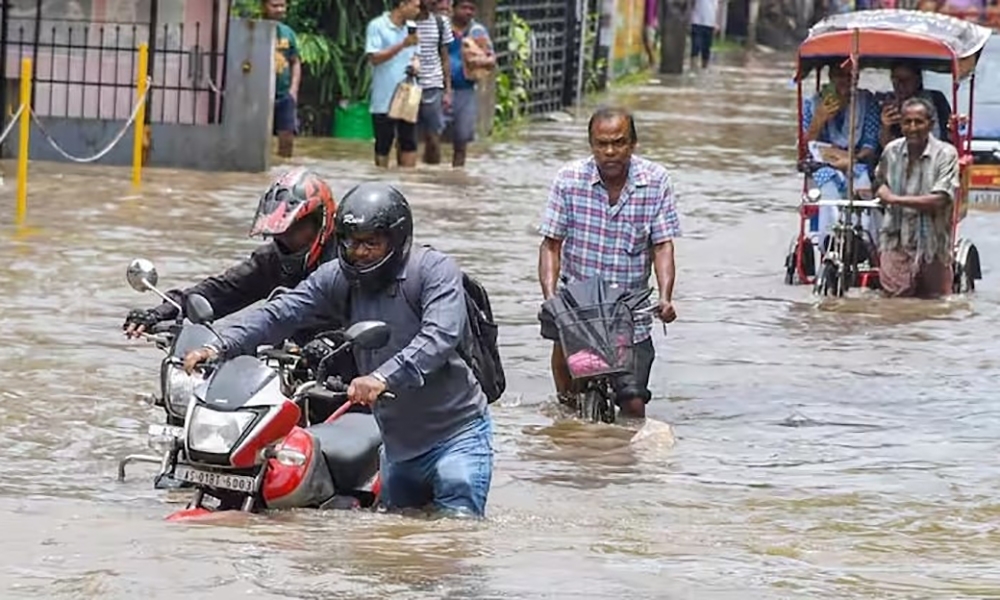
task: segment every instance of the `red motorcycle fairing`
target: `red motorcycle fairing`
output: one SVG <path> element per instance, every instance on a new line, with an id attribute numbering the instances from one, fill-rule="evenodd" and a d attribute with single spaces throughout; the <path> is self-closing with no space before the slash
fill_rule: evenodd
<path id="1" fill-rule="evenodd" d="M 280 438 L 295 427 L 301 416 L 301 410 L 298 405 L 287 399 L 281 404 L 277 406 L 278 411 L 270 410 L 263 420 L 254 426 L 250 434 L 233 453 L 230 460 L 233 467 L 240 468 L 251 468 L 257 463 L 260 451 Z"/>
<path id="2" fill-rule="evenodd" d="M 305 429 L 296 426 L 293 431 L 281 442 L 274 449 L 276 456 L 286 452 L 291 455 L 299 454 L 305 458 L 302 464 L 290 464 L 277 458 L 268 458 L 262 490 L 262 496 L 267 507 L 277 509 L 287 508 L 318 507 L 335 494 L 334 484 L 322 453 L 317 451 L 315 438 Z"/>
<path id="3" fill-rule="evenodd" d="M 173 513 L 167 516 L 165 520 L 171 522 L 196 521 L 205 521 L 213 518 L 217 519 L 226 517 L 224 513 L 213 511 L 203 507 L 198 507 L 194 508 L 187 508 Z"/>

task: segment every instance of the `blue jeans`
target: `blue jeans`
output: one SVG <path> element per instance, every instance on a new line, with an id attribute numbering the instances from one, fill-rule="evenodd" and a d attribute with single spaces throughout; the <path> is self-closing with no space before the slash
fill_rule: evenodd
<path id="1" fill-rule="evenodd" d="M 469 514 L 483 518 L 492 477 L 492 422 L 488 412 L 452 437 L 439 443 L 424 454 L 401 462 L 391 463 L 385 459 L 384 449 L 381 458 L 381 501 L 388 509 L 421 508 L 431 502 L 436 509 L 450 513 Z"/>

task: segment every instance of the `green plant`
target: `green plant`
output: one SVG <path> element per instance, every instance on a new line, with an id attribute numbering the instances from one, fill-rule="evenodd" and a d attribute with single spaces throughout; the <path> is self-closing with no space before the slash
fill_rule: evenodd
<path id="1" fill-rule="evenodd" d="M 329 129 L 319 123 L 332 117 L 332 107 L 339 101 L 350 103 L 366 100 L 370 94 L 371 82 L 371 69 L 364 49 L 367 23 L 388 7 L 390 0 L 290 0 L 284 22 L 296 33 L 303 70 L 303 80 L 299 100 L 299 108 L 304 128 L 316 131 Z M 234 15 L 246 18 L 262 18 L 262 4 L 260 0 L 234 0 L 231 11 Z"/>
<path id="2" fill-rule="evenodd" d="M 596 43 L 600 25 L 600 13 L 592 12 L 587 15 L 585 23 L 583 48 L 585 53 L 583 70 L 584 76 L 583 95 L 593 94 L 601 90 L 607 68 L 606 60 L 602 58 L 595 60 L 593 49 Z"/>
<path id="3" fill-rule="evenodd" d="M 530 65 L 531 55 L 531 29 L 527 22 L 515 13 L 511 13 L 507 42 L 508 63 L 505 69 L 498 71 L 496 82 L 496 110 L 494 114 L 494 129 L 501 129 L 517 122 L 523 117 L 525 105 L 530 98 L 526 87 L 533 77 Z"/>
<path id="4" fill-rule="evenodd" d="M 297 33 L 302 61 L 310 78 L 319 83 L 317 102 L 324 104 L 330 104 L 338 100 L 354 102 L 366 99 L 370 93 L 371 71 L 364 49 L 367 22 L 387 7 L 385 2 L 381 0 L 371 3 L 360 0 L 297 0 L 290 5 L 287 22 Z"/>

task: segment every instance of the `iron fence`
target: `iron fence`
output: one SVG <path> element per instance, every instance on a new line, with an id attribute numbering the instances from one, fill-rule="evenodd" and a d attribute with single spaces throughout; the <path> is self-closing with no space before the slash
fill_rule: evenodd
<path id="1" fill-rule="evenodd" d="M 51 117 L 116 120 L 127 119 L 136 101 L 139 45 L 147 44 L 149 48 L 149 71 L 152 81 L 146 114 L 147 122 L 201 125 L 221 123 L 225 73 L 226 14 L 220 0 L 202 0 L 212 11 L 209 23 L 189 20 L 179 23 L 157 23 L 161 3 L 157 0 L 135 3 L 136 10 L 128 24 L 91 18 L 48 18 L 43 0 L 31 0 L 32 5 L 25 9 L 25 0 L 15 7 L 10 0 L 0 0 L 0 105 L 4 110 L 2 122 L 8 118 L 16 104 L 16 79 L 20 77 L 20 62 L 25 56 L 33 59 L 33 87 L 32 108 L 39 117 Z"/>
<path id="2" fill-rule="evenodd" d="M 575 70 L 573 44 L 575 21 L 575 10 L 570 0 L 511 0 L 496 7 L 495 30 L 492 34 L 497 55 L 498 69 L 511 72 L 511 57 L 508 50 L 514 14 L 524 20 L 531 31 L 530 79 L 526 83 L 528 98 L 525 108 L 529 115 L 559 110 L 567 103 L 567 86 L 571 86 Z"/>
<path id="3" fill-rule="evenodd" d="M 602 49 L 599 38 L 602 4 L 600 0 L 511 0 L 497 6 L 493 36 L 499 70 L 512 73 L 511 55 L 508 49 L 515 14 L 524 21 L 531 31 L 531 56 L 529 64 L 531 77 L 526 86 L 528 97 L 526 112 L 532 114 L 556 111 L 577 101 L 578 94 L 596 91 L 606 86 L 606 51 Z"/>

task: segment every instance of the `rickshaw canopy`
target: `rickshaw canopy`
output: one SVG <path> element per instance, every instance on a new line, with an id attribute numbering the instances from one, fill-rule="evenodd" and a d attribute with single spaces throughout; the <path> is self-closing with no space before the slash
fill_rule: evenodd
<path id="1" fill-rule="evenodd" d="M 833 15 L 823 19 L 811 28 L 806 39 L 798 48 L 799 78 L 804 77 L 810 70 L 845 60 L 851 55 L 854 39 L 854 32 L 858 30 L 858 52 L 859 68 L 889 68 L 894 62 L 905 60 L 924 70 L 953 73 L 954 66 L 958 65 L 958 77 L 963 78 L 973 71 L 980 52 L 992 34 L 993 30 L 972 22 L 933 12 L 902 10 L 866 10 Z"/>

